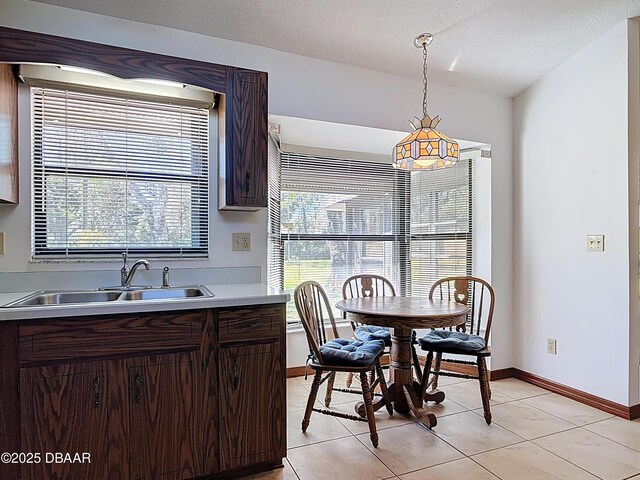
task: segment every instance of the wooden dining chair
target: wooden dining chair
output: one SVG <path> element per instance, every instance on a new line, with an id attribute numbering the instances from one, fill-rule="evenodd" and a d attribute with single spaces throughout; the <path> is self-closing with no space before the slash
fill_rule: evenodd
<path id="1" fill-rule="evenodd" d="M 373 297 L 396 296 L 395 289 L 390 281 L 382 276 L 374 274 L 360 274 L 349 277 L 344 283 L 342 289 L 342 299 Z M 389 356 L 389 350 L 391 346 L 391 332 L 389 328 L 363 325 L 357 322 L 351 321 L 354 337 L 360 340 L 367 340 L 373 338 L 382 338 L 385 342 L 385 356 Z M 415 345 L 412 344 L 412 359 L 417 377 L 420 379 L 421 372 Z M 348 389 L 352 382 L 353 374 L 347 377 L 346 385 Z"/>
<path id="2" fill-rule="evenodd" d="M 343 339 L 338 337 L 337 327 L 327 295 L 319 283 L 312 281 L 306 281 L 297 286 L 294 292 L 295 305 L 307 336 L 310 352 L 307 364 L 315 370 L 314 377 L 308 399 L 302 425 L 302 431 L 305 432 L 309 424 L 312 412 L 359 421 L 368 421 L 371 443 L 377 448 L 378 439 L 372 402 L 374 389 L 378 384 L 385 399 L 388 412 L 393 412 L 380 362 L 380 358 L 384 349 L 384 343 L 380 340 L 365 342 L 353 339 Z M 365 407 L 366 419 L 359 416 L 314 407 L 319 387 L 328 379 L 331 386 L 337 372 L 357 373 L 360 377 L 361 391 Z M 368 374 L 376 378 L 373 384 L 369 383 Z M 332 337 L 327 337 L 328 332 Z"/>
<path id="3" fill-rule="evenodd" d="M 493 289 L 487 281 L 473 276 L 459 276 L 440 279 L 430 289 L 429 298 L 453 301 L 467 305 L 469 309 L 466 323 L 454 329 L 433 330 L 418 340 L 423 350 L 428 352 L 422 376 L 420 397 L 424 399 L 427 389 L 433 390 L 437 389 L 439 376 L 446 376 L 479 380 L 485 420 L 487 424 L 491 423 L 490 399 L 491 395 L 489 377 L 485 359 L 492 354 L 488 343 L 494 310 L 495 294 Z M 473 375 L 444 371 L 440 369 L 443 354 L 475 357 L 475 361 L 456 359 L 447 359 L 448 362 L 474 366 L 477 373 Z"/>

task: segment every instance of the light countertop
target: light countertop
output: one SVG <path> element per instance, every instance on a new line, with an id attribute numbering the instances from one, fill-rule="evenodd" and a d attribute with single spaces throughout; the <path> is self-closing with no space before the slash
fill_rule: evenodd
<path id="1" fill-rule="evenodd" d="M 19 320 L 110 314 L 120 314 L 163 311 L 190 310 L 194 309 L 247 306 L 264 304 L 283 303 L 289 301 L 289 294 L 275 290 L 261 283 L 252 283 L 248 284 L 210 285 L 205 285 L 215 296 L 210 298 L 202 297 L 177 299 L 119 300 L 107 302 L 95 302 L 80 304 L 71 304 L 6 308 L 0 307 L 0 321 Z M 17 293 L 0 293 L 0 306 L 5 305 L 28 295 L 34 292 L 21 292 Z"/>

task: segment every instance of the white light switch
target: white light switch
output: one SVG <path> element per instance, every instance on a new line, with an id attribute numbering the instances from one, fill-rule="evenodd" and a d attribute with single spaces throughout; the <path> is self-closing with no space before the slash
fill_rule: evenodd
<path id="1" fill-rule="evenodd" d="M 589 251 L 600 252 L 604 251 L 604 235 L 587 235 L 587 250 Z"/>

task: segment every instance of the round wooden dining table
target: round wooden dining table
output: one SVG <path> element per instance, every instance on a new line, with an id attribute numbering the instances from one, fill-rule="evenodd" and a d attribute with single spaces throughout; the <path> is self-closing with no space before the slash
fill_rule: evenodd
<path id="1" fill-rule="evenodd" d="M 421 384 L 413 380 L 412 369 L 412 329 L 450 327 L 461 325 L 465 323 L 469 309 L 465 304 L 444 300 L 432 300 L 422 297 L 395 297 L 366 297 L 346 299 L 336 303 L 336 308 L 346 313 L 347 320 L 362 324 L 389 327 L 393 329 L 391 339 L 390 382 L 388 386 L 389 395 L 395 411 L 404 414 L 410 411 L 429 428 L 435 427 L 437 421 L 435 414 L 426 410 L 420 397 Z M 377 410 L 386 404 L 384 398 L 380 397 L 374 404 L 374 409 Z M 364 415 L 364 405 L 357 405 L 356 410 L 360 415 Z"/>

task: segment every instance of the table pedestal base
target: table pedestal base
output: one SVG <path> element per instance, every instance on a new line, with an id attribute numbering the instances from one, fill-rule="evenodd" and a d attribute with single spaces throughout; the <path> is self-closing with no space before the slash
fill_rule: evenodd
<path id="1" fill-rule="evenodd" d="M 427 428 L 434 428 L 437 424 L 437 419 L 435 415 L 424 408 L 422 402 L 418 396 L 419 392 L 419 388 L 415 388 L 416 384 L 411 385 L 407 384 L 403 385 L 392 382 L 388 386 L 389 397 L 395 411 L 402 414 L 406 414 L 412 412 Z M 361 418 L 365 418 L 366 415 L 364 402 L 357 402 L 355 410 Z M 384 397 L 379 397 L 372 405 L 375 412 L 386 405 Z"/>
<path id="2" fill-rule="evenodd" d="M 445 394 L 443 391 L 436 389 L 425 392 L 424 402 L 434 402 L 438 404 L 443 402 L 445 399 Z"/>

